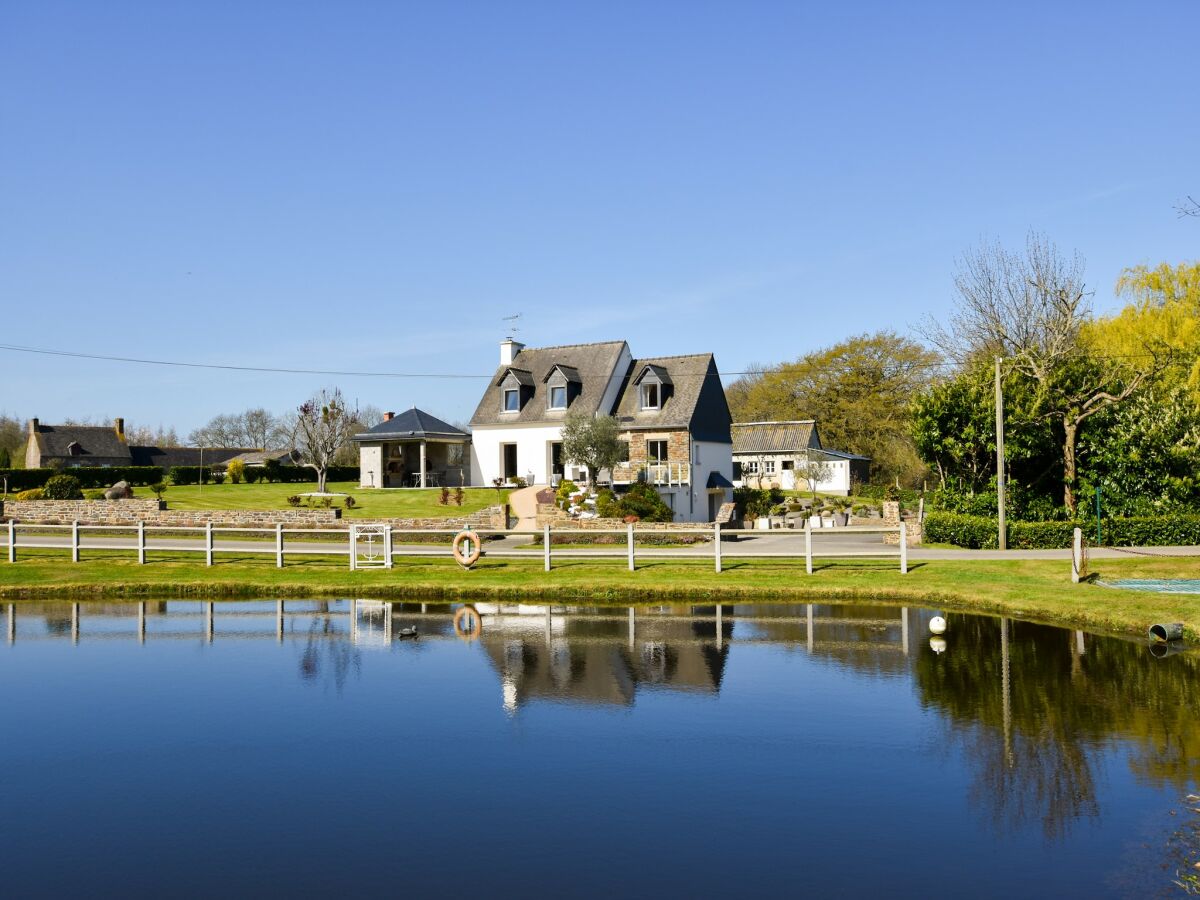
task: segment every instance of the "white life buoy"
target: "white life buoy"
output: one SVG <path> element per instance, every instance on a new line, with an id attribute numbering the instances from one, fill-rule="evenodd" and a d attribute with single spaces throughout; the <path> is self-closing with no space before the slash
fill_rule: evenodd
<path id="1" fill-rule="evenodd" d="M 456 561 L 465 568 L 469 568 L 477 562 L 481 555 L 482 543 L 480 536 L 476 533 L 465 529 L 454 536 L 452 544 L 453 555 Z"/>

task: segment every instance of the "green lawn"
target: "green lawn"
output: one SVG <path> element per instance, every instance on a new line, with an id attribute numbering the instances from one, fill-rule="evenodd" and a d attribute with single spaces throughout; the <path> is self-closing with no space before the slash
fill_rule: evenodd
<path id="1" fill-rule="evenodd" d="M 547 574 L 540 559 L 484 559 L 472 572 L 461 571 L 449 558 L 398 558 L 394 570 L 349 571 L 345 558 L 289 556 L 286 568 L 276 569 L 270 555 L 220 554 L 212 569 L 198 564 L 196 556 L 152 551 L 147 565 L 138 566 L 128 551 L 85 551 L 84 561 L 72 565 L 63 550 L 24 550 L 15 564 L 0 561 L 0 598 L 10 600 L 43 598 L 292 597 L 332 596 L 458 600 L 483 599 L 634 604 L 667 602 L 690 603 L 773 601 L 814 602 L 871 601 L 985 612 L 1144 637 L 1149 623 L 1183 621 L 1190 640 L 1200 639 L 1200 596 L 1143 593 L 1069 582 L 1068 565 L 1060 560 L 1001 560 L 923 561 L 913 564 L 909 575 L 899 576 L 892 561 L 820 561 L 814 576 L 805 576 L 803 563 L 790 560 L 726 560 L 726 572 L 714 574 L 710 560 L 643 560 L 635 573 L 626 571 L 623 560 L 563 559 Z M 1200 578 L 1200 558 L 1136 558 L 1093 561 L 1100 578 Z"/>
<path id="2" fill-rule="evenodd" d="M 348 511 L 343 506 L 343 517 L 354 518 L 452 517 L 467 515 L 494 504 L 507 501 L 508 491 L 501 492 L 499 500 L 496 489 L 489 488 L 466 488 L 463 506 L 439 505 L 440 488 L 392 490 L 361 488 L 354 482 L 329 482 L 327 491 L 349 494 L 355 498 L 356 506 Z M 169 486 L 163 497 L 170 509 L 288 509 L 287 497 L 315 490 L 316 484 L 278 484 L 274 483 L 232 484 Z M 138 497 L 153 497 L 148 488 L 137 488 Z"/>

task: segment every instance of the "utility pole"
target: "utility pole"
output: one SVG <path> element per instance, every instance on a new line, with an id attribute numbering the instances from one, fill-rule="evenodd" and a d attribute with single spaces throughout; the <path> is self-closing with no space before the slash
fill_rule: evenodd
<path id="1" fill-rule="evenodd" d="M 996 429 L 997 480 L 998 516 L 998 546 L 1000 550 L 1007 550 L 1006 539 L 1005 480 L 1004 428 L 1001 357 L 997 356 L 995 360 L 995 407 Z"/>

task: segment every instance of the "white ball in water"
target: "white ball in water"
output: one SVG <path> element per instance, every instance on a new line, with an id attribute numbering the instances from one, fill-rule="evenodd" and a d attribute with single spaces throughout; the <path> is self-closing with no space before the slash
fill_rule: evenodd
<path id="1" fill-rule="evenodd" d="M 935 616 L 930 621 L 929 626 L 931 633 L 938 635 L 943 634 L 947 627 L 946 620 L 940 616 Z"/>
<path id="2" fill-rule="evenodd" d="M 931 648 L 936 654 L 940 654 L 946 651 L 947 647 L 947 643 L 944 638 L 935 636 L 930 638 L 929 644 Z"/>

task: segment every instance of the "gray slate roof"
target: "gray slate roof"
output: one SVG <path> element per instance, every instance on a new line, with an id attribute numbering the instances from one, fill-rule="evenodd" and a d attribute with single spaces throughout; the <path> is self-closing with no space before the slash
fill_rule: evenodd
<path id="1" fill-rule="evenodd" d="M 112 425 L 102 426 L 48 425 L 39 423 L 36 435 L 37 444 L 43 458 L 76 458 L 85 462 L 89 457 L 120 460 L 128 466 L 131 456 L 129 447 Z M 78 443 L 80 451 L 73 455 L 67 448 L 73 443 Z"/>
<path id="2" fill-rule="evenodd" d="M 596 414 L 608 382 L 626 345 L 624 341 L 614 341 L 541 348 L 524 348 L 515 357 L 511 365 L 498 367 L 471 420 L 472 426 L 511 424 L 560 424 L 565 416 L 563 411 L 552 412 L 548 410 L 546 377 L 556 365 L 577 370 L 581 390 L 570 403 L 569 412 L 581 411 L 588 414 Z M 517 413 L 503 413 L 500 383 L 509 369 L 518 369 L 530 372 L 533 378 L 532 395 Z"/>
<path id="3" fill-rule="evenodd" d="M 471 439 L 469 434 L 417 408 L 413 408 L 397 415 L 374 426 L 366 432 L 354 435 L 352 440 L 358 442 L 367 442 L 387 440 L 443 439 L 467 441 Z"/>
<path id="4" fill-rule="evenodd" d="M 808 448 L 819 449 L 821 446 L 816 424 L 813 420 L 769 422 L 735 423 L 732 428 L 734 454 L 747 453 L 769 454 L 774 453 L 790 453 Z"/>
<path id="5" fill-rule="evenodd" d="M 138 466 L 158 466 L 166 470 L 176 466 L 221 466 L 238 456 L 260 452 L 243 448 L 218 448 L 174 447 L 134 446 L 130 448 L 132 460 L 130 464 Z"/>
<path id="6" fill-rule="evenodd" d="M 624 429 L 652 429 L 689 428 L 696 440 L 730 443 L 731 417 L 713 354 L 709 353 L 634 360 L 629 369 L 614 413 Z M 668 388 L 664 390 L 665 398 L 659 410 L 641 410 L 637 383 L 647 369 L 654 372 Z"/>

